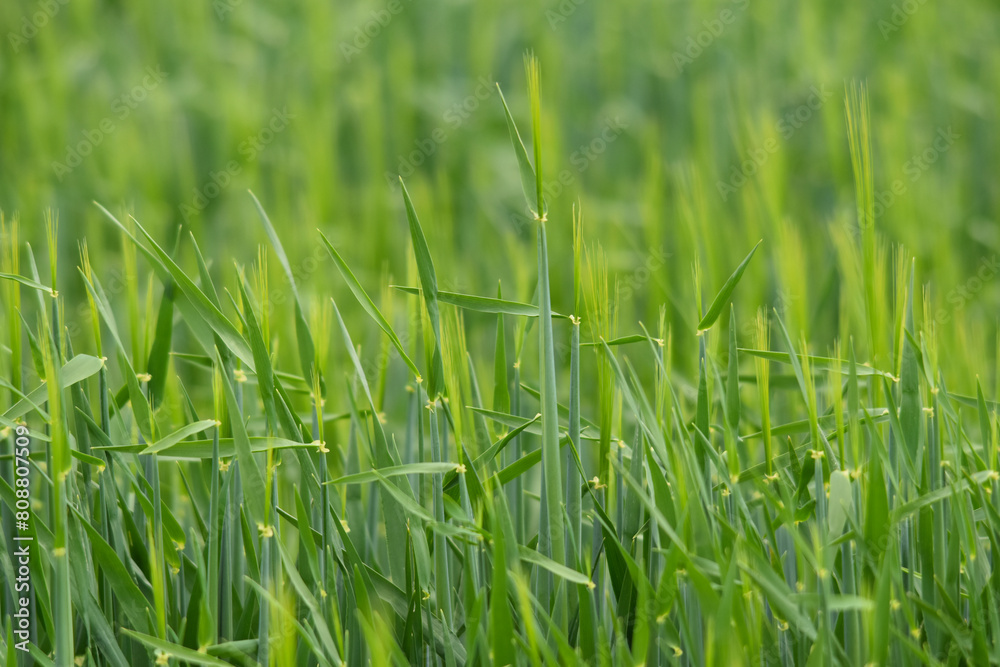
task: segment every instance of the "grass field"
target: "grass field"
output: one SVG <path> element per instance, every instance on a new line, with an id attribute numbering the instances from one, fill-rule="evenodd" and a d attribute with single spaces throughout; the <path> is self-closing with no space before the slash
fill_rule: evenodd
<path id="1" fill-rule="evenodd" d="M 980 0 L 946 6 L 920 0 L 850 6 L 782 1 L 475 3 L 276 3 L 218 0 L 195 7 L 64 0 L 17 1 L 0 6 L 0 447 L 1 665 L 684 665 L 1000 665 L 1000 482 L 997 182 L 1000 9 Z"/>

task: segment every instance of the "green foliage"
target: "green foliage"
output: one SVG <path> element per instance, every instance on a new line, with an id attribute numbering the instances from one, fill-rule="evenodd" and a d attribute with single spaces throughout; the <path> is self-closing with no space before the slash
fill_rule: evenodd
<path id="1" fill-rule="evenodd" d="M 937 122 L 953 110 L 959 135 L 977 136 L 936 156 L 957 169 L 919 169 L 920 185 L 892 206 L 881 196 L 894 159 L 921 152 L 908 111 L 929 94 L 887 63 L 885 80 L 847 87 L 846 118 L 819 94 L 812 116 L 736 186 L 711 183 L 718 158 L 739 164 L 787 120 L 773 82 L 749 84 L 747 60 L 778 58 L 736 23 L 690 64 L 683 50 L 641 73 L 616 56 L 656 51 L 665 17 L 700 32 L 701 8 L 581 5 L 559 9 L 551 36 L 529 35 L 548 62 L 543 115 L 541 69 L 533 55 L 525 59 L 526 97 L 500 93 L 421 168 L 381 189 L 396 131 L 408 136 L 424 121 L 382 117 L 444 60 L 443 47 L 421 35 L 416 3 L 370 41 L 386 71 L 361 62 L 329 102 L 305 95 L 315 82 L 290 66 L 279 87 L 310 110 L 243 172 L 264 195 L 219 200 L 179 216 L 159 208 L 225 149 L 210 143 L 175 175 L 109 136 L 107 156 L 95 155 L 60 192 L 64 222 L 48 211 L 45 226 L 0 219 L 0 368 L 0 522 L 5 538 L 30 535 L 31 659 L 41 665 L 597 665 L 1000 664 L 1000 482 L 994 369 L 982 364 L 997 354 L 975 294 L 993 294 L 986 275 L 956 309 L 949 289 L 967 279 L 969 254 L 993 248 L 987 224 L 969 223 L 959 251 L 945 225 L 912 224 L 946 218 L 960 199 L 983 221 L 995 214 L 986 175 L 996 139 L 984 129 L 995 116 L 992 73 L 968 74 L 964 47 L 944 38 L 943 57 L 966 76 L 959 110 L 933 97 L 925 112 Z M 273 44 L 305 37 L 299 24 L 283 35 L 267 8 L 223 5 L 232 24 L 214 25 L 191 8 L 168 13 L 151 51 L 170 45 L 170 29 Z M 48 196 L 12 165 L 46 126 L 30 112 L 65 106 L 59 96 L 42 104 L 18 98 L 9 107 L 26 134 L 0 157 L 0 196 L 35 214 Z M 844 38 L 846 18 L 803 10 L 795 72 L 831 72 L 812 40 Z M 50 48 L 66 28 L 55 24 L 5 69 L 0 95 L 41 77 L 26 62 L 64 81 Z M 18 665 L 15 582 L 22 565 L 11 548 L 2 551 L 0 665 Z M 925 24 L 944 11 L 930 6 L 886 34 L 897 46 L 853 45 L 862 61 L 891 51 L 922 64 Z M 641 89 L 665 103 L 670 119 L 654 116 L 643 97 L 601 133 L 601 150 L 577 128 L 594 125 L 589 94 L 611 101 Z M 247 127 L 244 94 L 223 77 L 203 104 L 230 95 L 219 114 Z M 109 202 L 128 198 L 136 191 L 135 217 L 81 204 L 85 190 Z M 31 501 L 28 528 L 17 526 L 18 468 L 26 468 Z M 769 0 L 735 20 L 767 26 L 783 7 Z M 594 55 L 577 53 L 586 20 L 602 26 Z M 318 63 L 335 47 L 308 38 L 295 56 Z M 485 221 L 527 206 L 515 230 L 497 230 Z M 555 68 L 570 48 L 593 72 Z M 32 245 L 45 229 L 47 265 L 40 275 Z M 209 120 L 174 124 L 203 138 L 213 134 Z M 465 20 L 503 22 L 482 2 Z M 61 10 L 69 22 L 94 30 L 72 3 Z M 377 89 L 383 97 L 373 110 L 350 107 Z M 520 64 L 506 56 L 497 75 L 513 80 Z M 24 431 L 31 462 L 19 462 L 15 446 Z M 86 234 L 77 272 L 67 251 Z M 731 91 L 705 73 L 732 70 Z M 302 143 L 305 169 L 282 151 Z M 137 8 L 146 30 L 161 14 Z M 405 63 L 422 44 L 429 62 Z M 329 185 L 320 196 L 295 180 Z M 118 179 L 96 188 L 101 168 Z M 481 66 L 490 46 L 473 44 Z M 877 20 L 876 7 L 851 10 Z M 267 255 L 278 257 L 272 285 Z"/>

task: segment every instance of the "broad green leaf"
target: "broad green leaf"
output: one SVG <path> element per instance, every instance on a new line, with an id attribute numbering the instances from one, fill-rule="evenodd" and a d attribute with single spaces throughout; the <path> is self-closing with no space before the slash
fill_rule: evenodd
<path id="1" fill-rule="evenodd" d="M 848 517 L 854 513 L 854 505 L 852 487 L 849 473 L 842 470 L 830 472 L 829 493 L 829 507 L 828 520 L 829 528 L 828 533 L 831 540 L 839 537 L 842 533 Z"/>
<path id="2" fill-rule="evenodd" d="M 58 375 L 60 380 L 61 387 L 65 389 L 96 375 L 104 366 L 104 361 L 95 357 L 81 354 L 72 358 L 63 366 Z M 43 382 L 42 384 L 4 413 L 4 418 L 8 420 L 16 420 L 45 403 L 48 392 L 47 384 Z"/>

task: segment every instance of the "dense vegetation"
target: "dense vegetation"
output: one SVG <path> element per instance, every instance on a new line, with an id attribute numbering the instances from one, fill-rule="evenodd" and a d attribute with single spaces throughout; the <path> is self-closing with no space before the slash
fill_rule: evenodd
<path id="1" fill-rule="evenodd" d="M 234 0 L 171 10 L 56 1 L 2 6 L 10 57 L 0 58 L 0 305 L 0 507 L 3 532 L 0 665 L 717 664 L 1000 664 L 1000 484 L 996 304 L 995 100 L 997 11 L 979 3 L 799 8 L 777 1 L 679 5 L 564 3 L 548 7 L 449 4 L 436 24 L 427 9 L 401 0 L 351 10 L 309 2 L 294 10 Z M 545 102 L 537 60 L 525 58 L 526 96 L 518 94 L 524 45 L 544 56 Z"/>

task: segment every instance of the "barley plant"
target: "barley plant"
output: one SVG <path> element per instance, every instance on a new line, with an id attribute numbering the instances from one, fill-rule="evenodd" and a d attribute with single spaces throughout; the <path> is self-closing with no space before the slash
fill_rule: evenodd
<path id="1" fill-rule="evenodd" d="M 46 215 L 49 273 L 44 280 L 16 219 L 4 223 L 5 380 L 3 503 L 9 549 L 3 552 L 6 663 L 61 665 L 656 664 L 986 664 L 1000 660 L 1000 580 L 994 565 L 1000 534 L 1000 498 L 995 403 L 947 391 L 932 319 L 923 318 L 913 263 L 903 249 L 887 250 L 874 216 L 867 90 L 854 84 L 846 95 L 846 123 L 857 193 L 858 242 L 847 245 L 860 293 L 842 300 L 863 315 L 825 357 L 791 336 L 781 312 L 747 313 L 753 336 L 741 335 L 735 305 L 746 270 L 767 240 L 752 246 L 722 285 L 703 284 L 689 314 L 697 324 L 697 375 L 688 378 L 671 370 L 669 327 L 618 320 L 620 293 L 609 286 L 605 260 L 577 210 L 570 221 L 549 216 L 543 178 L 541 75 L 536 59 L 526 58 L 531 134 L 528 148 L 505 98 L 499 94 L 536 239 L 537 269 L 533 294 L 525 301 L 440 290 L 434 255 L 407 187 L 401 183 L 412 257 L 410 286 L 363 285 L 350 268 L 351 251 L 316 233 L 363 313 L 347 322 L 336 299 L 306 302 L 299 292 L 280 232 L 251 194 L 270 247 L 228 269 L 229 288 L 219 289 L 196 237 L 157 239 L 137 220 L 96 205 L 123 244 L 125 296 L 111 297 L 82 242 L 75 271 L 58 265 L 58 217 Z M 466 339 L 466 314 L 496 321 L 492 390 L 480 379 Z M 82 284 L 92 327 L 76 337 L 67 334 L 61 284 Z M 291 291 L 292 327 L 276 327 L 268 266 L 276 259 Z M 550 229 L 571 227 L 571 265 L 550 263 Z M 554 274 L 572 272 L 573 296 L 557 314 L 549 286 Z M 354 343 L 372 324 L 381 332 L 378 356 Z M 276 364 L 280 344 L 296 348 L 298 364 Z M 386 418 L 387 403 L 406 406 L 401 421 Z M 406 329 L 389 309 L 406 299 Z M 346 364 L 329 363 L 333 346 L 346 350 Z M 193 273 L 177 264 L 181 253 L 193 259 Z"/>
<path id="2" fill-rule="evenodd" d="M 246 193 L 236 228 L 262 245 L 206 237 L 188 223 L 147 225 L 133 207 L 102 200 L 81 211 L 23 211 L 2 216 L 0 366 L 0 501 L 2 512 L 0 665 L 110 666 L 569 665 L 1000 665 L 1000 459 L 992 342 L 980 321 L 964 332 L 920 262 L 898 239 L 879 180 L 868 85 L 850 80 L 823 115 L 841 165 L 831 162 L 829 179 L 847 203 L 821 239 L 782 214 L 791 195 L 764 167 L 754 184 L 729 183 L 750 222 L 735 231 L 711 215 L 716 188 L 693 170 L 672 175 L 670 193 L 633 187 L 617 195 L 638 200 L 623 213 L 562 199 L 549 133 L 561 111 L 542 104 L 545 85 L 558 85 L 529 54 L 523 71 L 481 91 L 510 142 L 468 171 L 496 169 L 494 187 L 525 198 L 515 268 L 474 291 L 448 235 L 463 233 L 486 268 L 503 245 L 476 215 L 441 231 L 451 201 L 417 173 L 358 199 L 365 216 L 396 216 L 390 235 L 360 242 L 278 199 Z M 602 217 L 634 216 L 647 235 L 623 270 Z M 934 262 L 936 276 L 958 274 L 961 259 Z M 67 218 L 100 218 L 83 237 Z M 613 122 L 601 135 L 606 145 L 618 139 Z M 372 255 L 392 260 L 372 272 Z"/>

